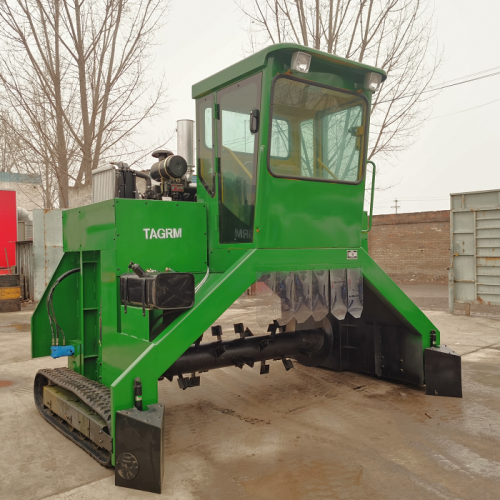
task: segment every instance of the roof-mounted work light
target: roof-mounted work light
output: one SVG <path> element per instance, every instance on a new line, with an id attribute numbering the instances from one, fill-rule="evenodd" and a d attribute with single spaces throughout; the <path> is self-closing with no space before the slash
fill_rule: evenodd
<path id="1" fill-rule="evenodd" d="M 364 82 L 364 86 L 365 90 L 371 91 L 373 92 L 377 91 L 380 85 L 382 80 L 382 76 L 377 73 L 372 72 L 365 74 Z"/>
<path id="2" fill-rule="evenodd" d="M 292 54 L 291 65 L 291 69 L 303 73 L 308 73 L 310 65 L 311 60 L 311 56 L 307 53 L 298 51 Z"/>

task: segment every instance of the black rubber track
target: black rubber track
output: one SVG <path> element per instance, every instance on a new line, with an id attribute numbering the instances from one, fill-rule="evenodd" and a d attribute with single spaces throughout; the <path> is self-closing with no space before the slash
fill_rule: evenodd
<path id="1" fill-rule="evenodd" d="M 111 453 L 102 448 L 96 447 L 93 442 L 79 433 L 70 429 L 66 423 L 60 421 L 58 417 L 43 405 L 43 387 L 50 383 L 68 390 L 74 394 L 105 420 L 108 428 L 104 430 L 109 434 L 111 418 L 110 397 L 110 390 L 105 386 L 89 379 L 67 368 L 39 369 L 34 382 L 34 397 L 36 406 L 43 418 L 65 436 L 89 454 L 100 464 L 106 467 L 111 467 Z"/>

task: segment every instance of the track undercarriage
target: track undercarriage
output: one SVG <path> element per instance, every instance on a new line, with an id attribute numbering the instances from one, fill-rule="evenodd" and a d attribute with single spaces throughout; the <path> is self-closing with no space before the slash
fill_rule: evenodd
<path id="1" fill-rule="evenodd" d="M 103 385 L 88 379 L 66 368 L 42 369 L 35 376 L 34 391 L 34 396 L 36 407 L 47 422 L 89 454 L 100 464 L 106 467 L 111 467 L 112 439 L 110 435 L 111 408 L 109 388 Z"/>

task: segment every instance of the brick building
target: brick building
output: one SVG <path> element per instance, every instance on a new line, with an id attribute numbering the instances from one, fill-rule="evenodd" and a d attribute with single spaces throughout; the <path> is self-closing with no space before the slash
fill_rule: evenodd
<path id="1" fill-rule="evenodd" d="M 391 278 L 398 282 L 428 282 L 447 283 L 448 269 L 450 262 L 450 211 L 437 211 L 431 212 L 379 215 L 373 217 L 372 229 L 369 234 L 369 252 L 372 257 Z"/>

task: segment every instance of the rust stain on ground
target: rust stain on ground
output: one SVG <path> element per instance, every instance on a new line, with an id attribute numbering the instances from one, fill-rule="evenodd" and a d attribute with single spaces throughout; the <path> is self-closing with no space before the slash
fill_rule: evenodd
<path id="1" fill-rule="evenodd" d="M 15 323 L 8 325 L 9 328 L 13 328 L 21 332 L 27 332 L 31 330 L 31 327 L 29 323 Z"/>
<path id="2" fill-rule="evenodd" d="M 329 500 L 350 498 L 355 499 L 364 498 L 359 495 L 362 483 L 363 467 L 357 464 L 343 464 L 332 462 L 315 461 L 315 462 L 298 464 L 294 467 L 289 465 L 285 468 L 276 468 L 268 474 L 254 479 L 241 482 L 247 493 L 253 498 L 259 498 L 265 500 L 273 500 L 279 498 L 290 500 L 329 499 Z M 374 498 L 373 490 L 370 495 L 371 487 L 363 485 L 368 494 L 366 498 Z M 349 490 L 345 492 L 345 484 L 349 484 Z M 344 480 L 344 485 L 340 486 Z"/>
<path id="3" fill-rule="evenodd" d="M 12 385 L 13 382 L 6 380 L 0 380 L 0 388 L 4 387 L 8 387 L 8 386 Z"/>

